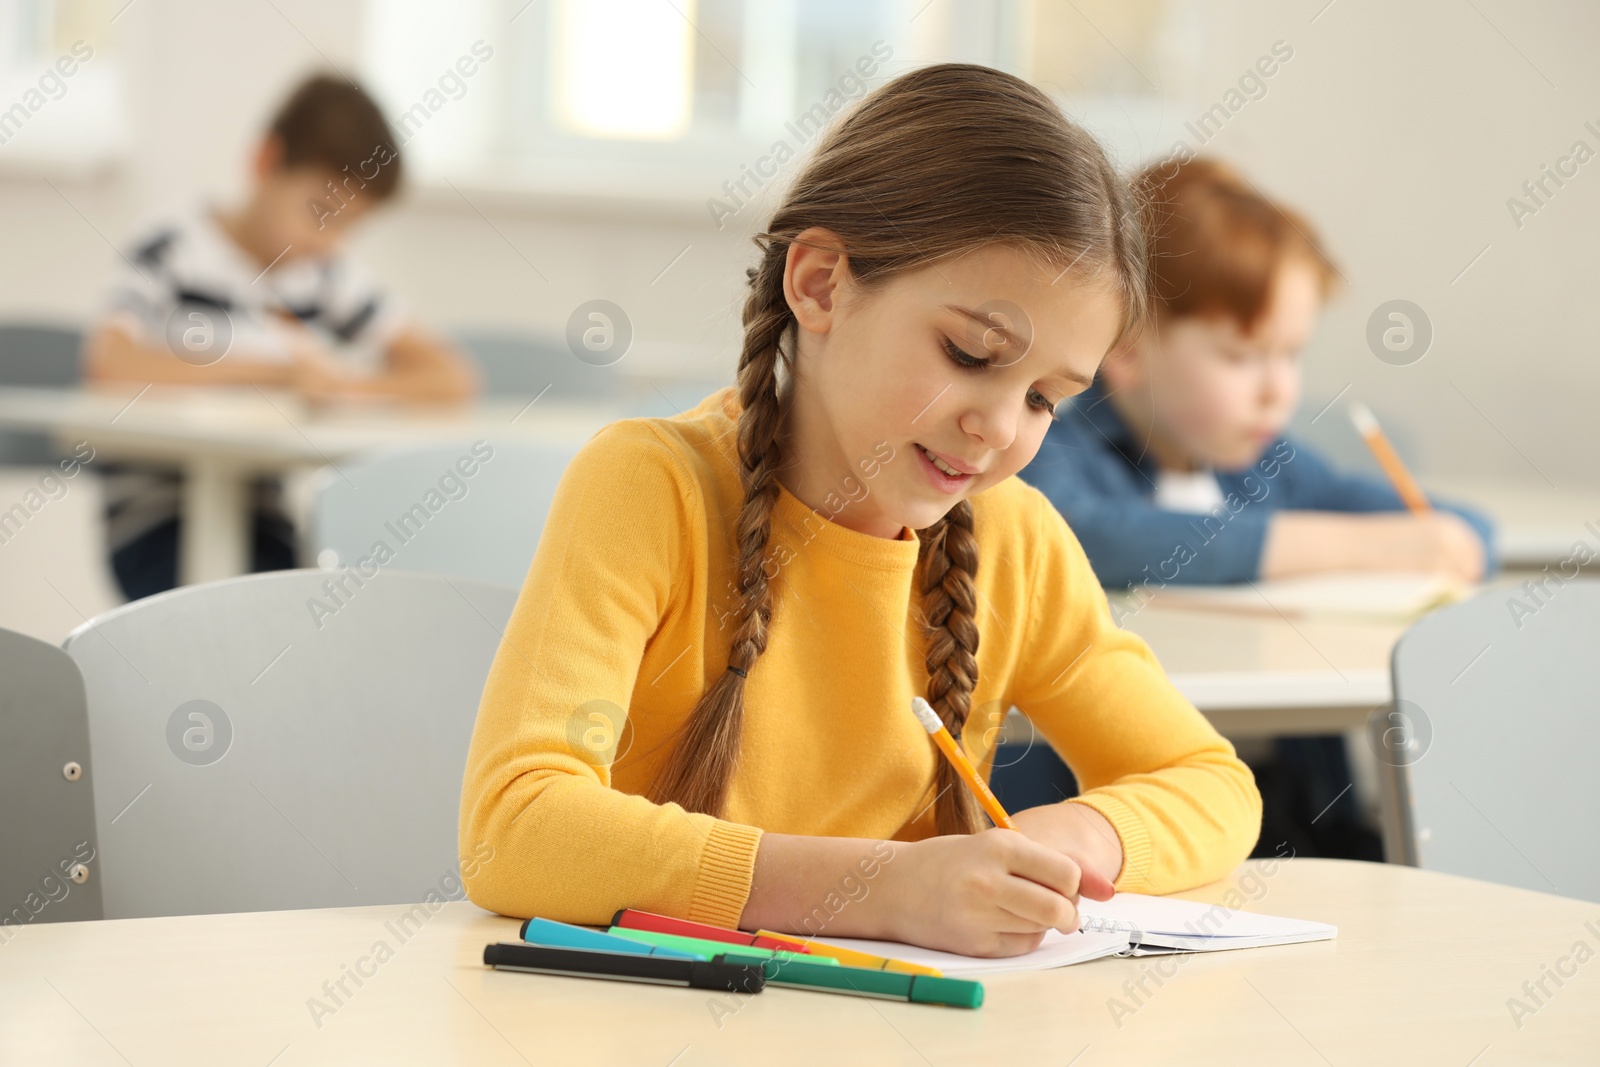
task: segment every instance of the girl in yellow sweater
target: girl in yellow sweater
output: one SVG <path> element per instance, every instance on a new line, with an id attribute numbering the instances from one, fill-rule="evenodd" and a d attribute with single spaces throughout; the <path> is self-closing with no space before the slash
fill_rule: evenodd
<path id="1" fill-rule="evenodd" d="M 473 901 L 504 914 L 603 924 L 622 906 L 748 929 L 897 940 L 980 956 L 1030 952 L 1050 929 L 1075 930 L 1079 895 L 1176 891 L 1222 877 L 1252 850 L 1260 825 L 1260 795 L 1235 751 L 1171 685 L 1141 638 L 1117 628 L 1080 545 L 1052 504 L 1013 475 L 1033 457 L 1056 411 L 1090 383 L 1104 355 L 1143 324 L 1147 297 L 1138 212 L 1097 144 L 1028 83 L 988 68 L 954 64 L 921 68 L 877 89 L 828 133 L 758 242 L 736 382 L 680 417 L 624 419 L 595 434 L 567 468 L 485 689 L 468 757 L 460 818 L 462 853 L 494 855 L 463 880 Z M 911 696 L 924 695 L 987 776 L 1004 710 L 1017 704 L 1074 771 L 1081 796 L 1014 814 L 1021 833 L 993 828 L 912 713 Z"/>

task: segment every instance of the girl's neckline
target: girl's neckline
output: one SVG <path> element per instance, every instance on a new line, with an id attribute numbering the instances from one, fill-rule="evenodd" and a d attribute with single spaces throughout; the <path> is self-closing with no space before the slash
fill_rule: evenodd
<path id="1" fill-rule="evenodd" d="M 773 537 L 781 537 L 796 554 L 816 549 L 853 564 L 879 569 L 909 572 L 916 567 L 922 543 L 913 529 L 903 527 L 900 539 L 884 538 L 856 531 L 831 520 L 825 510 L 814 509 L 796 497 L 779 482 L 779 497 L 773 511 Z"/>

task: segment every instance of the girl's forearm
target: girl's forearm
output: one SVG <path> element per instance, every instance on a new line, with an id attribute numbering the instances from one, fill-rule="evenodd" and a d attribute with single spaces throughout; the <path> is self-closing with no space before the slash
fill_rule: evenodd
<path id="1" fill-rule="evenodd" d="M 763 834 L 757 852 L 751 890 L 739 923 L 744 930 L 764 929 L 803 936 L 828 936 L 894 939 L 887 893 L 881 892 L 883 867 L 894 862 L 896 854 L 913 847 L 914 843 L 861 839 L 767 833 Z"/>

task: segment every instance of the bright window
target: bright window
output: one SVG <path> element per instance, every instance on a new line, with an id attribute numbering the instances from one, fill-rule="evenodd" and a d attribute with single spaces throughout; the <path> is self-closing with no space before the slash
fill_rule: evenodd
<path id="1" fill-rule="evenodd" d="M 72 174 L 93 171 L 114 157 L 123 145 L 124 125 L 113 20 L 119 8 L 110 0 L 0 0 L 0 169 Z"/>
<path id="2" fill-rule="evenodd" d="M 395 125 L 420 179 L 477 188 L 702 202 L 783 140 L 802 150 L 818 115 L 827 118 L 883 80 L 920 64 L 951 60 L 985 63 L 1036 80 L 1108 141 L 1127 164 L 1165 138 L 1163 114 L 1178 115 L 1170 96 L 1189 90 L 1183 76 L 1194 56 L 1194 0 L 1083 0 L 1064 6 L 1039 0 L 453 0 L 367 0 L 364 32 L 364 74 Z"/>

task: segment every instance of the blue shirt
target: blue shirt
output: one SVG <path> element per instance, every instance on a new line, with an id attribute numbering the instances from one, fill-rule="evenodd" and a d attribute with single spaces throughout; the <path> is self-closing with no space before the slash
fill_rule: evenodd
<path id="1" fill-rule="evenodd" d="M 1405 503 L 1387 481 L 1338 472 L 1306 445 L 1282 437 L 1265 449 L 1256 463 L 1238 470 L 1215 472 L 1224 502 L 1205 514 L 1165 510 L 1154 503 L 1157 465 L 1108 400 L 1101 382 L 1096 381 L 1051 425 L 1036 457 L 1018 475 L 1044 493 L 1067 519 L 1104 586 L 1127 586 L 1149 579 L 1159 583 L 1206 584 L 1235 583 L 1259 579 L 1263 546 L 1271 517 L 1279 510 L 1310 510 L 1361 513 L 1405 510 Z M 1486 517 L 1463 506 L 1436 501 L 1434 505 L 1466 519 L 1483 541 L 1489 574 L 1496 569 L 1492 524 Z"/>

